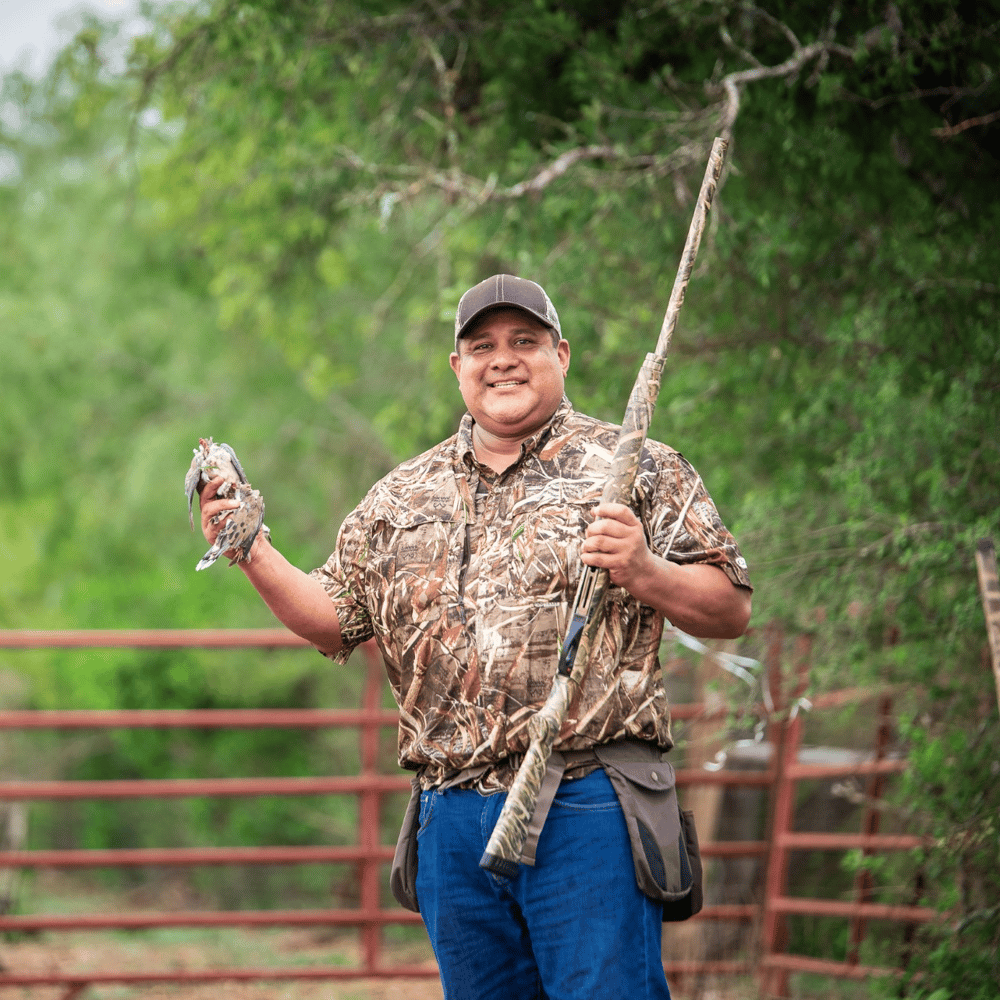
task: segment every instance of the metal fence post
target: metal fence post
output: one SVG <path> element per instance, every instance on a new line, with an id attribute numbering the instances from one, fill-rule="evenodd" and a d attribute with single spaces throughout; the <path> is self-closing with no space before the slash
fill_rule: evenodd
<path id="1" fill-rule="evenodd" d="M 791 807 L 789 786 L 783 779 L 785 760 L 784 747 L 786 732 L 778 717 L 783 705 L 782 651 L 784 636 L 781 626 L 773 622 L 767 628 L 765 675 L 770 696 L 772 716 L 766 730 L 772 753 L 769 765 L 770 779 L 770 813 L 767 834 L 769 846 L 765 871 L 760 936 L 760 950 L 758 974 L 758 986 L 762 996 L 772 995 L 772 989 L 776 985 L 774 972 L 768 967 L 768 959 L 784 947 L 784 920 L 774 907 L 774 901 L 784 894 L 787 854 L 779 846 L 778 832 L 787 828 Z"/>
<path id="2" fill-rule="evenodd" d="M 787 940 L 786 919 L 777 906 L 785 894 L 788 881 L 789 849 L 783 844 L 783 836 L 793 830 L 794 822 L 796 781 L 789 771 L 797 761 L 802 739 L 802 715 L 799 702 L 808 684 L 812 637 L 803 633 L 795 642 L 795 664 L 796 686 L 790 698 L 785 696 L 781 664 L 784 634 L 780 626 L 772 625 L 766 664 L 776 718 L 769 728 L 773 749 L 772 767 L 773 787 L 768 856 L 765 883 L 762 927 L 761 970 L 758 978 L 761 991 L 765 996 L 784 998 L 789 996 L 788 970 L 769 966 L 769 958 L 785 951 Z"/>
<path id="3" fill-rule="evenodd" d="M 381 924 L 372 919 L 381 908 L 380 891 L 380 867 L 377 853 L 380 846 L 381 793 L 378 789 L 368 786 L 360 793 L 358 843 L 365 855 L 359 863 L 360 909 L 370 918 L 361 927 L 362 966 L 370 972 L 379 966 L 382 932 Z M 362 705 L 363 711 L 373 714 L 363 721 L 359 729 L 361 774 L 363 778 L 378 775 L 379 725 L 373 715 L 380 707 L 384 673 L 381 657 L 373 641 L 363 646 L 366 663 L 366 674 Z"/>
<path id="4" fill-rule="evenodd" d="M 862 824 L 862 832 L 867 836 L 875 836 L 880 832 L 881 812 L 877 803 L 884 793 L 887 775 L 877 772 L 869 778 L 866 794 L 866 806 Z M 892 698 L 887 695 L 880 698 L 878 710 L 879 717 L 874 760 L 880 761 L 885 759 L 893 728 L 892 719 Z M 863 917 L 857 916 L 851 920 L 849 942 L 846 960 L 849 964 L 858 965 L 861 946 L 866 935 L 867 923 Z M 863 868 L 855 875 L 854 890 L 856 903 L 862 904 L 872 902 L 874 883 L 870 870 Z M 862 852 L 864 857 L 871 857 L 875 852 L 865 847 Z"/>

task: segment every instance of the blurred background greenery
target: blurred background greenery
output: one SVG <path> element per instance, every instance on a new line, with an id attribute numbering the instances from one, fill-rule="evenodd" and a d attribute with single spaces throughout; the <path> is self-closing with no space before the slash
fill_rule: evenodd
<path id="1" fill-rule="evenodd" d="M 454 305 L 465 287 L 501 269 L 541 280 L 555 301 L 574 352 L 567 392 L 577 407 L 613 421 L 620 416 L 640 358 L 654 344 L 712 136 L 731 137 L 727 168 L 678 327 L 652 432 L 696 465 L 751 562 L 757 626 L 772 620 L 816 633 L 815 689 L 888 681 L 916 692 L 911 735 L 923 749 L 909 794 L 923 823 L 944 838 L 942 885 L 967 863 L 958 903 L 977 916 L 950 945 L 981 957 L 988 986 L 999 942 L 996 754 L 961 750 L 997 746 L 1000 736 L 974 565 L 975 540 L 1000 535 L 1000 336 L 998 4 L 915 0 L 817 5 L 700 0 L 602 2 L 417 0 L 208 0 L 146 6 L 140 34 L 89 14 L 43 77 L 8 71 L 0 95 L 0 622 L 5 628 L 267 626 L 273 621 L 236 570 L 192 571 L 204 545 L 187 527 L 181 482 L 199 435 L 232 443 L 267 502 L 267 520 L 279 549 L 307 570 L 327 558 L 341 519 L 383 472 L 452 432 L 464 408 L 447 365 Z M 5 653 L 5 703 L 44 708 L 355 704 L 360 674 L 303 654 Z M 111 737 L 67 755 L 61 771 L 87 777 L 209 772 L 237 759 L 245 769 L 298 773 L 343 752 L 319 737 L 218 736 L 181 752 L 149 734 Z M 143 838 L 137 818 L 111 820 L 99 808 L 74 818 L 72 839 L 94 845 Z M 189 816 L 183 835 L 199 842 L 246 828 L 235 804 L 222 816 Z M 316 837 L 317 827 L 279 810 L 268 836 Z M 946 833 L 957 826 L 973 835 L 965 856 Z M 55 768 L 47 755 L 27 754 L 25 768 Z"/>

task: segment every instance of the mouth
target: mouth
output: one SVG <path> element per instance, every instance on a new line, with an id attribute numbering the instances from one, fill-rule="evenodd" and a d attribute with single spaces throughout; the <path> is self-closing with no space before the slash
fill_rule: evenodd
<path id="1" fill-rule="evenodd" d="M 515 388 L 525 384 L 525 382 L 520 380 L 507 380 L 489 384 L 491 388 L 500 389 Z"/>

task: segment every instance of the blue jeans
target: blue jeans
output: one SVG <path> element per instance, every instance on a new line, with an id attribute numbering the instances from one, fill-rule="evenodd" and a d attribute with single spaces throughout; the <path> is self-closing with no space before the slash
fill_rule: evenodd
<path id="1" fill-rule="evenodd" d="M 639 892 L 635 880 L 627 830 L 615 793 L 602 769 L 583 779 L 562 782 L 540 835 L 535 867 L 522 866 L 515 879 L 499 878 L 478 865 L 505 799 L 502 793 L 484 797 L 474 790 L 427 791 L 421 794 L 417 886 L 420 908 L 439 964 L 445 1000 L 670 1000 L 661 957 L 662 909 Z"/>

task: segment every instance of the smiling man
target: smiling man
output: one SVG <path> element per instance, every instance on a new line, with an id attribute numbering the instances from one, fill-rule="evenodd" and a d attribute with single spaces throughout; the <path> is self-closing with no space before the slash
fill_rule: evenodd
<path id="1" fill-rule="evenodd" d="M 451 365 L 468 411 L 454 436 L 394 470 L 374 487 L 341 527 L 333 555 L 309 575 L 290 565 L 262 534 L 241 568 L 282 622 L 341 664 L 358 644 L 374 636 L 381 648 L 400 713 L 399 762 L 417 774 L 410 845 L 416 845 L 416 877 L 393 882 L 399 898 L 422 913 L 438 960 L 446 997 L 460 1000 L 669 998 L 660 955 L 662 905 L 638 890 L 622 808 L 597 755 L 610 745 L 653 761 L 673 745 L 657 653 L 665 619 L 694 636 L 728 638 L 742 634 L 750 617 L 750 585 L 745 562 L 693 468 L 672 448 L 651 440 L 644 448 L 631 506 L 599 502 L 619 428 L 575 411 L 563 391 L 571 353 L 554 307 L 542 287 L 518 276 L 496 275 L 468 290 L 458 305 Z M 583 562 L 608 569 L 611 581 L 602 636 L 554 749 L 564 769 L 544 825 L 514 878 L 497 877 L 478 864 L 529 741 L 528 723 L 548 694 Z M 210 543 L 219 529 L 210 519 L 233 507 L 208 485 L 202 495 L 202 526 Z M 676 523 L 692 489 L 695 497 L 681 525 Z"/>

